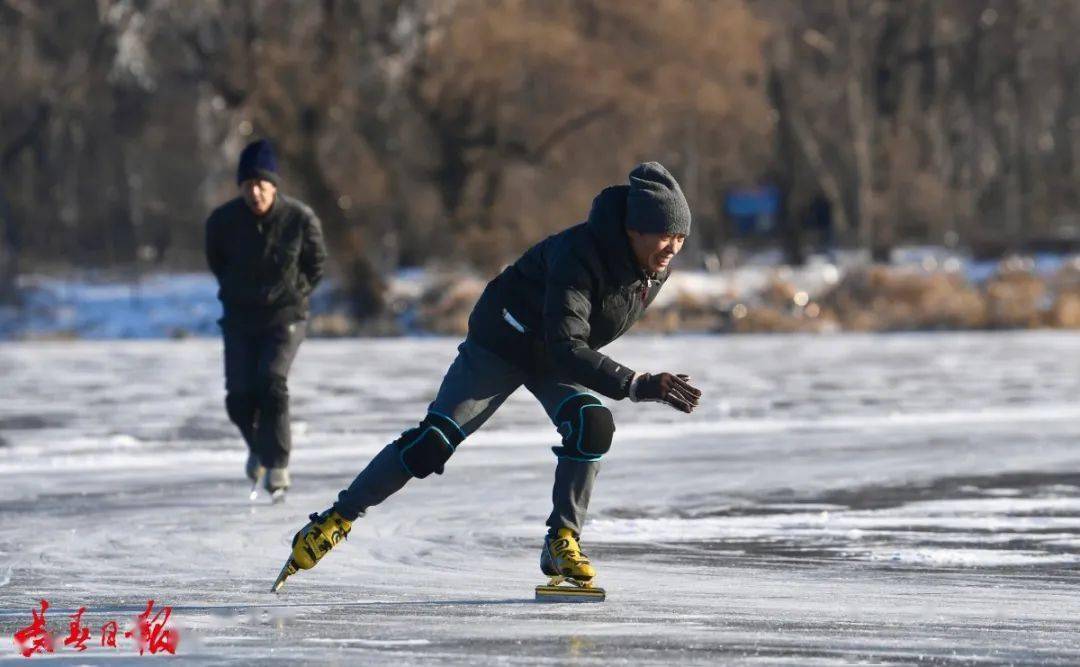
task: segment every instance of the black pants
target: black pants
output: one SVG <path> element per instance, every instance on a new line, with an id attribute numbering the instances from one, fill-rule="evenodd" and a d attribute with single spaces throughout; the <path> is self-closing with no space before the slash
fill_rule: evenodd
<path id="1" fill-rule="evenodd" d="M 223 323 L 226 390 L 226 408 L 230 419 L 239 429 L 247 445 L 266 468 L 287 467 L 291 445 L 289 418 L 287 375 L 306 332 L 306 320 L 257 331 L 250 331 Z"/>

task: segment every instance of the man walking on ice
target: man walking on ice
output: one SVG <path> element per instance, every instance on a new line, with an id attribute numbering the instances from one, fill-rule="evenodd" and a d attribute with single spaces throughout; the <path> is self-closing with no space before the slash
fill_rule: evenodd
<path id="1" fill-rule="evenodd" d="M 277 162 L 270 143 L 262 139 L 248 145 L 241 153 L 236 177 L 241 195 L 211 212 L 206 224 L 206 253 L 209 266 L 217 279 L 224 315 L 221 321 L 224 343 L 227 414 L 239 430 L 249 450 L 244 472 L 253 483 L 252 498 L 260 479 L 275 501 L 280 500 L 291 482 L 287 466 L 291 447 L 288 401 L 287 374 L 306 332 L 309 296 L 321 279 L 326 255 L 320 222 L 308 206 L 278 192 Z"/>
<path id="2" fill-rule="evenodd" d="M 468 334 L 422 421 L 379 452 L 328 510 L 310 516 L 310 522 L 294 536 L 291 556 L 272 589 L 278 590 L 286 578 L 300 569 L 310 569 L 347 535 L 356 519 L 403 487 L 411 479 L 442 473 L 453 452 L 522 385 L 536 397 L 561 436 L 561 445 L 553 448 L 557 458 L 550 517 L 540 560 L 542 571 L 557 583 L 566 580 L 585 589 L 591 586 L 596 572 L 578 545 L 601 458 L 610 448 L 615 428 L 612 415 L 595 394 L 618 400 L 657 401 L 688 414 L 697 406 L 700 394 L 686 375 L 638 373 L 597 351 L 626 332 L 642 316 L 669 276 L 669 262 L 681 249 L 691 224 L 691 213 L 678 183 L 662 165 L 651 162 L 638 165 L 629 175 L 629 184 L 607 187 L 594 199 L 588 220 L 541 241 L 489 283 L 470 315 Z"/>

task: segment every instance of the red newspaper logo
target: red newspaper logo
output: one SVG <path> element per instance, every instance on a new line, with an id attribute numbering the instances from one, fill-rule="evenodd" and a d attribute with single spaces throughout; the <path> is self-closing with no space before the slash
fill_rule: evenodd
<path id="1" fill-rule="evenodd" d="M 101 646 L 105 647 L 117 648 L 116 638 L 119 628 L 116 621 L 109 621 L 102 625 Z"/>
<path id="2" fill-rule="evenodd" d="M 150 614 L 153 608 L 154 600 L 149 600 L 145 612 L 138 617 L 138 629 L 139 652 L 141 656 L 146 649 L 155 655 L 160 649 L 174 655 L 179 639 L 176 631 L 163 628 L 171 615 L 172 607 L 166 606 L 150 620 Z M 124 637 L 132 637 L 133 631 L 126 632 Z M 164 613 L 164 617 L 159 624 L 158 619 Z"/>
<path id="3" fill-rule="evenodd" d="M 133 638 L 141 656 L 148 650 L 152 655 L 162 651 L 174 655 L 180 640 L 178 631 L 166 627 L 171 616 L 172 606 L 165 606 L 155 613 L 153 600 L 149 600 L 144 611 L 135 620 L 134 628 L 124 633 L 124 637 Z M 14 640 L 23 656 L 29 658 L 36 654 L 54 653 L 55 649 L 52 635 L 47 630 L 46 611 L 49 607 L 48 600 L 40 600 L 40 611 L 31 610 L 32 622 L 14 634 Z M 83 616 L 87 611 L 87 607 L 79 607 L 77 611 L 69 616 L 69 634 L 62 645 L 72 647 L 79 652 L 85 651 L 92 631 L 91 627 L 82 624 Z M 117 637 L 121 628 L 116 620 L 108 620 L 101 627 L 100 647 L 117 648 Z"/>
<path id="4" fill-rule="evenodd" d="M 50 653 L 54 652 L 52 635 L 47 632 L 45 613 L 50 604 L 45 600 L 40 600 L 40 614 L 32 609 L 32 623 L 14 634 L 14 639 L 24 657 L 29 657 L 36 653 Z"/>
<path id="5" fill-rule="evenodd" d="M 76 613 L 71 616 L 72 620 L 69 626 L 70 630 L 70 634 L 64 641 L 65 646 L 74 644 L 77 651 L 81 652 L 87 649 L 85 644 L 89 636 L 90 631 L 89 628 L 81 626 L 81 619 L 86 610 L 86 607 L 80 607 Z"/>

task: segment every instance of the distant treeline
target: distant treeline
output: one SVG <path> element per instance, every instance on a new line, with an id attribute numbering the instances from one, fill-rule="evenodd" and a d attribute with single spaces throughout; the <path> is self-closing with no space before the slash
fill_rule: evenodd
<path id="1" fill-rule="evenodd" d="M 337 268 L 360 314 L 382 308 L 381 276 L 397 267 L 442 262 L 491 270 L 540 237 L 583 218 L 594 193 L 643 159 L 661 159 L 680 179 L 696 213 L 691 258 L 717 254 L 730 243 L 733 227 L 723 222 L 725 193 L 768 182 L 781 192 L 777 236 L 794 262 L 805 252 L 802 221 L 825 210 L 839 244 L 869 248 L 881 256 L 894 244 L 910 242 L 1011 249 L 1068 238 L 1078 230 L 1080 123 L 1080 4 L 1069 0 L 900 1 L 690 0 L 247 0 L 206 2 L 114 0 L 0 1 L 0 292 L 15 273 L 47 267 L 152 264 L 190 268 L 201 264 L 202 223 L 211 207 L 234 195 L 233 169 L 240 147 L 254 136 L 276 141 L 288 191 L 308 201 L 324 220 Z"/>

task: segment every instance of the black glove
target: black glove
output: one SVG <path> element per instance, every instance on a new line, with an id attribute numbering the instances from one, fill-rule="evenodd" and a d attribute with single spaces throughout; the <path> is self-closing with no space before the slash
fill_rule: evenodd
<path id="1" fill-rule="evenodd" d="M 633 402 L 644 401 L 663 402 L 683 412 L 691 413 L 698 404 L 702 392 L 690 384 L 688 375 L 666 373 L 652 374 L 643 374 L 635 378 L 631 386 L 630 397 Z"/>

